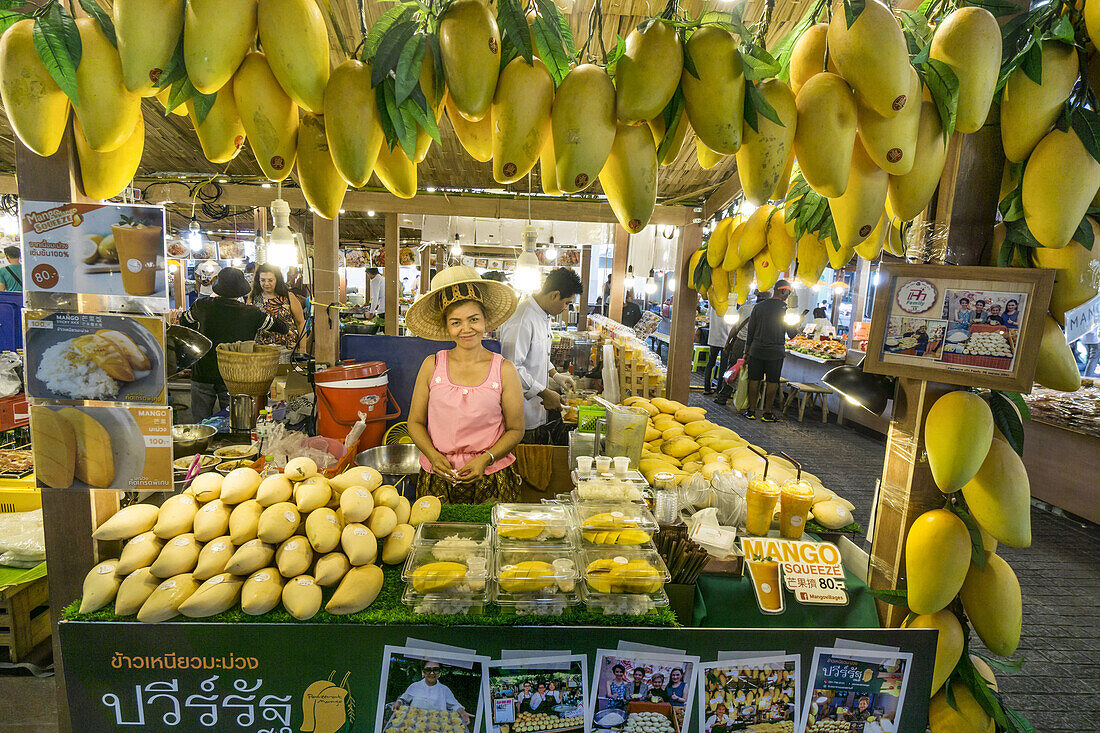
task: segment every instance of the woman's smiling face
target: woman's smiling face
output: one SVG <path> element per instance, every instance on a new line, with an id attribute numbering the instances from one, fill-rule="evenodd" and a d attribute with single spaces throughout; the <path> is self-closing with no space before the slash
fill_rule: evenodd
<path id="1" fill-rule="evenodd" d="M 445 326 L 450 337 L 460 346 L 468 348 L 480 343 L 485 334 L 485 321 L 484 314 L 481 304 L 475 301 L 465 301 L 454 306 L 448 310 L 445 316 Z"/>

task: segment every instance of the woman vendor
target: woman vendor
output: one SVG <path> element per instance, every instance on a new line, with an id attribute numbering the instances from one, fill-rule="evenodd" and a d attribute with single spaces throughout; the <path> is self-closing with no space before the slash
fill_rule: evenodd
<path id="1" fill-rule="evenodd" d="M 293 350 L 298 343 L 304 330 L 305 320 L 301 303 L 297 297 L 291 294 L 278 267 L 268 264 L 261 264 L 256 270 L 248 302 L 264 310 L 274 319 L 285 324 L 288 328 L 284 334 L 262 334 L 257 338 L 258 343 L 277 345 Z"/>
<path id="2" fill-rule="evenodd" d="M 406 316 L 406 327 L 420 337 L 439 341 L 454 340 L 454 348 L 443 349 L 425 359 L 416 378 L 408 422 L 409 434 L 422 453 L 417 496 L 434 495 L 449 503 L 517 502 L 521 481 L 512 464 L 516 458 L 510 453 L 524 436 L 524 401 L 518 373 L 512 364 L 483 346 L 482 338 L 506 320 L 515 309 L 516 296 L 506 284 L 482 279 L 472 267 L 456 266 L 441 271 L 432 279 L 431 289 L 411 306 Z"/>

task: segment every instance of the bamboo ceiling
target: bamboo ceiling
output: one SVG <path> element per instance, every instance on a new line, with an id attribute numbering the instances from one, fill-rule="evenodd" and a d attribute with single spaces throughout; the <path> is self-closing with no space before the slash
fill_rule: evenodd
<path id="1" fill-rule="evenodd" d="M 190 177 L 220 174 L 233 181 L 254 180 L 262 175 L 249 148 L 225 167 L 206 162 L 188 117 L 165 115 L 162 106 L 152 97 L 143 104 L 146 127 L 146 143 L 137 185 L 141 189 L 158 180 L 176 180 L 181 173 Z M 434 145 L 418 170 L 419 188 L 475 188 L 518 195 L 527 191 L 527 181 L 504 186 L 493 181 L 490 163 L 478 163 L 463 150 L 448 121 L 440 121 L 442 144 Z M 720 183 L 734 175 L 735 161 L 732 155 L 710 170 L 701 169 L 696 159 L 694 135 L 689 135 L 677 160 L 659 171 L 658 201 L 669 203 L 693 203 L 702 201 Z M 665 4 L 662 0 L 602 0 L 604 48 L 614 49 L 617 34 L 625 37 L 641 20 L 661 12 Z M 341 240 L 379 242 L 383 238 L 383 218 L 349 214 L 341 217 Z M 793 26 L 811 4 L 808 0 L 776 0 L 767 40 L 769 47 Z M 358 0 L 331 0 L 334 20 L 353 49 L 361 39 Z M 588 37 L 589 20 L 594 0 L 555 0 L 569 19 L 579 49 Z M 15 172 L 14 137 L 5 117 L 0 117 L 0 171 Z M 238 207 L 231 217 L 218 222 L 218 228 L 248 230 L 254 228 L 252 211 Z M 706 6 L 714 10 L 730 9 L 734 4 L 723 0 L 707 4 L 702 0 L 680 0 L 683 11 L 697 18 Z M 369 27 L 389 5 L 370 0 L 365 0 L 365 15 Z M 746 21 L 759 20 L 765 0 L 747 0 Z M 331 24 L 329 30 L 333 66 L 345 60 Z M 172 224 L 186 229 L 186 217 L 190 216 L 190 205 L 178 207 Z M 588 50 L 602 62 L 598 39 L 593 38 Z M 200 209 L 196 214 L 201 223 L 213 218 Z M 532 174 L 535 191 L 539 190 L 538 166 Z M 375 177 L 369 186 L 382 189 Z M 294 185 L 292 178 L 283 185 Z"/>

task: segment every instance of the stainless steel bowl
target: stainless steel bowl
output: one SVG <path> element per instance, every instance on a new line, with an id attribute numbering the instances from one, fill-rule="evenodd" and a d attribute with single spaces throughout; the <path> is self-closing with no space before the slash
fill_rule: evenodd
<path id="1" fill-rule="evenodd" d="M 217 429 L 212 426 L 197 424 L 174 425 L 172 429 L 173 445 L 173 459 L 202 452 L 206 452 L 213 437 L 217 433 Z"/>
<path id="2" fill-rule="evenodd" d="M 421 468 L 419 461 L 422 452 L 415 445 L 409 444 L 382 445 L 360 452 L 356 457 L 356 465 L 373 467 L 382 475 L 383 481 L 396 487 L 400 493 L 413 501 L 416 494 L 416 480 L 409 478 L 418 474 Z"/>

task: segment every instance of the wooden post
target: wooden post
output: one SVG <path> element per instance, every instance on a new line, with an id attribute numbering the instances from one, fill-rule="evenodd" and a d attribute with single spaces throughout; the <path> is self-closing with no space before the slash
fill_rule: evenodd
<path id="1" fill-rule="evenodd" d="M 993 124 L 967 135 L 955 135 L 949 144 L 947 160 L 939 186 L 939 195 L 935 202 L 935 232 L 947 232 L 946 259 L 948 264 L 965 265 L 980 265 L 982 252 L 988 250 L 991 245 L 1003 169 L 1005 163 L 999 125 Z"/>
<path id="2" fill-rule="evenodd" d="M 934 401 L 953 388 L 944 385 L 899 377 L 894 399 L 882 479 L 875 511 L 868 584 L 873 589 L 895 589 L 904 573 L 904 547 L 909 528 L 921 513 L 944 506 L 944 496 L 936 486 L 924 454 L 923 428 L 926 416 Z M 884 626 L 898 627 L 906 614 L 905 608 L 878 602 L 879 617 Z"/>
<path id="3" fill-rule="evenodd" d="M 690 392 L 692 355 L 694 346 L 695 320 L 698 304 L 698 293 L 690 288 L 687 265 L 690 258 L 702 245 L 702 228 L 700 224 L 690 224 L 680 229 L 676 258 L 678 265 L 671 314 L 671 325 L 667 364 L 667 397 L 687 404 Z"/>
<path id="4" fill-rule="evenodd" d="M 57 626 L 63 608 L 70 602 L 81 597 L 83 578 L 96 563 L 114 555 L 105 553 L 118 551 L 118 547 L 97 546 L 90 536 L 94 529 L 119 510 L 119 494 L 112 491 L 92 491 L 43 489 L 41 494 L 48 581 L 59 729 L 64 732 L 72 730 L 64 680 L 64 665 Z M 79 169 L 70 126 L 57 153 L 47 158 L 39 157 L 15 139 L 18 194 L 23 200 L 90 202 L 81 189 Z"/>
<path id="5" fill-rule="evenodd" d="M 433 248 L 432 244 L 421 247 L 420 253 L 419 276 L 419 287 L 417 290 L 417 298 L 421 294 L 427 292 L 430 286 L 430 273 Z"/>
<path id="6" fill-rule="evenodd" d="M 578 331 L 583 331 L 587 330 L 587 319 L 589 312 L 590 293 L 591 285 L 592 255 L 592 249 L 591 245 L 581 245 L 581 271 L 582 291 L 580 295 L 580 301 L 578 305 L 578 318 L 577 325 Z"/>
<path id="7" fill-rule="evenodd" d="M 314 213 L 313 218 L 314 248 L 314 295 L 313 299 L 314 317 L 314 356 L 319 364 L 335 365 L 339 359 L 339 334 L 340 312 L 335 304 L 338 300 L 339 282 L 338 261 L 339 225 L 338 220 L 328 220 Z"/>
<path id="8" fill-rule="evenodd" d="M 385 279 L 385 334 L 393 336 L 398 335 L 399 300 L 400 282 L 400 236 L 399 213 L 386 213 L 385 218 L 385 266 L 383 272 Z"/>
<path id="9" fill-rule="evenodd" d="M 621 321 L 625 297 L 624 281 L 626 276 L 629 251 L 630 234 L 620 225 L 615 226 L 611 289 L 607 311 L 609 318 L 615 321 Z"/>
<path id="10" fill-rule="evenodd" d="M 174 267 L 174 272 L 169 272 L 173 289 L 173 300 L 177 309 L 186 309 L 185 285 L 186 273 L 186 267 L 183 260 L 173 260 L 169 266 L 170 271 Z"/>

